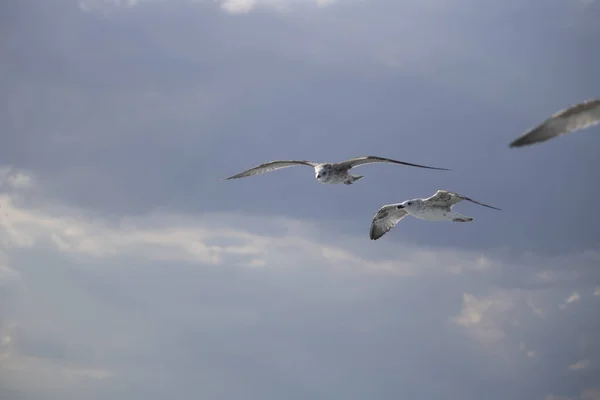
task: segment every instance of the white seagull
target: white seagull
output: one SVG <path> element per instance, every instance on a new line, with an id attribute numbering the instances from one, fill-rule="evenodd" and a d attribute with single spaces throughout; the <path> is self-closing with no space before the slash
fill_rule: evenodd
<path id="1" fill-rule="evenodd" d="M 498 208 L 484 204 L 462 195 L 444 190 L 439 190 L 432 196 L 425 199 L 414 199 L 405 201 L 401 203 L 391 204 L 382 206 L 373 218 L 370 230 L 370 236 L 371 240 L 377 240 L 397 225 L 397 223 L 407 215 L 411 215 L 422 220 L 435 221 L 469 222 L 474 219 L 452 211 L 452 207 L 463 200 L 466 200 L 492 209 L 501 210 Z"/>
<path id="2" fill-rule="evenodd" d="M 600 123 L 600 99 L 591 99 L 569 107 L 559 111 L 537 126 L 531 129 L 509 144 L 511 148 L 524 146 L 545 141 L 564 134 L 569 133 L 593 126 Z"/>
<path id="3" fill-rule="evenodd" d="M 349 170 L 357 166 L 374 163 L 391 163 L 423 168 L 448 171 L 449 169 L 425 166 L 396 160 L 373 156 L 364 156 L 350 159 L 339 163 L 318 163 L 300 160 L 276 161 L 267 162 L 225 179 L 225 180 L 236 179 L 255 175 L 287 167 L 300 165 L 309 166 L 314 169 L 316 179 L 323 184 L 344 184 L 349 185 L 364 177 L 362 176 L 349 174 Z"/>

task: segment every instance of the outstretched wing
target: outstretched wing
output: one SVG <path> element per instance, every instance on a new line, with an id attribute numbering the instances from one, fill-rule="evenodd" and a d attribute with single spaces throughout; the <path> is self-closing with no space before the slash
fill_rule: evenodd
<path id="1" fill-rule="evenodd" d="M 391 159 L 374 156 L 364 156 L 350 159 L 339 163 L 340 167 L 349 169 L 358 166 L 366 164 L 375 163 L 390 163 L 399 164 L 416 167 L 429 169 L 442 170 L 449 170 L 449 169 L 434 167 L 427 166 L 405 162 Z"/>
<path id="2" fill-rule="evenodd" d="M 224 180 L 236 179 L 251 176 L 268 172 L 287 167 L 293 166 L 304 165 L 313 167 L 317 165 L 317 164 L 308 161 L 292 160 L 285 161 L 273 161 L 266 163 L 260 165 L 247 170 L 227 178 Z"/>
<path id="3" fill-rule="evenodd" d="M 476 204 L 501 211 L 500 209 L 477 201 L 465 196 L 456 193 L 443 190 L 438 190 L 434 195 L 424 200 L 427 204 L 443 207 L 451 207 L 463 200 L 469 201 Z"/>
<path id="4" fill-rule="evenodd" d="M 510 143 L 510 147 L 520 147 L 536 143 L 545 141 L 557 136 L 586 128 L 600 123 L 600 99 L 588 100 L 578 104 L 559 111 L 543 122 L 539 125 L 526 132 L 520 137 Z"/>
<path id="5" fill-rule="evenodd" d="M 371 240 L 377 240 L 394 227 L 402 219 L 408 214 L 403 208 L 399 209 L 397 208 L 398 204 L 383 205 L 374 217 L 370 229 L 370 236 Z"/>

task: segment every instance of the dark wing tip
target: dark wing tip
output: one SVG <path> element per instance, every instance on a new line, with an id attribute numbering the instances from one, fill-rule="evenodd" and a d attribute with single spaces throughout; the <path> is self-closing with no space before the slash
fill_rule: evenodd
<path id="1" fill-rule="evenodd" d="M 516 139 L 512 142 L 509 144 L 509 148 L 517 148 L 544 142 L 552 138 L 553 137 L 547 137 L 534 139 L 528 134 L 526 134 Z"/>
<path id="2" fill-rule="evenodd" d="M 524 135 L 514 140 L 509 144 L 509 148 L 516 148 L 521 147 L 535 143 L 537 142 L 535 141 L 531 141 L 528 136 L 529 135 Z"/>
<path id="3" fill-rule="evenodd" d="M 382 234 L 377 235 L 376 230 L 375 224 L 372 224 L 370 230 L 370 238 L 371 240 L 375 240 L 379 239 L 382 235 Z"/>
<path id="4" fill-rule="evenodd" d="M 479 204 L 486 207 L 500 211 L 502 211 L 502 209 L 489 205 L 481 203 L 477 203 Z"/>
<path id="5" fill-rule="evenodd" d="M 438 167 L 428 166 L 410 163 L 405 162 L 401 162 L 401 164 L 416 167 L 427 169 L 436 170 L 447 171 L 451 171 L 451 169 Z"/>
<path id="6" fill-rule="evenodd" d="M 251 175 L 246 175 L 245 172 L 240 173 L 223 179 L 223 181 L 235 179 L 238 179 L 250 176 Z"/>

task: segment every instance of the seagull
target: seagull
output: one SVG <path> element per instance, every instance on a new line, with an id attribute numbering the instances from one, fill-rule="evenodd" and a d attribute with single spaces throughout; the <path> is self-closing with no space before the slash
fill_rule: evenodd
<path id="1" fill-rule="evenodd" d="M 408 215 L 411 215 L 422 220 L 435 221 L 469 222 L 474 219 L 452 211 L 452 207 L 463 200 L 466 200 L 492 209 L 501 210 L 498 208 L 484 204 L 462 195 L 444 190 L 439 190 L 432 196 L 425 199 L 414 199 L 405 201 L 401 203 L 391 204 L 382 206 L 373 218 L 370 230 L 370 236 L 371 240 L 377 240 L 397 225 L 399 221 Z"/>
<path id="2" fill-rule="evenodd" d="M 449 169 L 426 166 L 374 156 L 363 156 L 336 163 L 318 163 L 300 160 L 273 161 L 265 163 L 225 179 L 225 180 L 238 179 L 292 166 L 304 165 L 314 168 L 316 179 L 323 184 L 342 184 L 349 185 L 364 177 L 362 176 L 349 174 L 349 170 L 357 166 L 374 163 L 393 163 L 422 168 L 448 171 Z"/>
<path id="3" fill-rule="evenodd" d="M 593 126 L 600 123 L 600 99 L 590 99 L 557 112 L 542 123 L 526 132 L 520 137 L 510 143 L 509 148 L 520 147 L 548 140 L 563 134 L 569 133 Z"/>

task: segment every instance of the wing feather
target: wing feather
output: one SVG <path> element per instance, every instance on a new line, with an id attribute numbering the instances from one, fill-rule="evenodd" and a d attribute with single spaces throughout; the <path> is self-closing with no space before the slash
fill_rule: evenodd
<path id="1" fill-rule="evenodd" d="M 264 173 L 272 171 L 279 169 L 293 166 L 304 165 L 313 167 L 318 164 L 307 161 L 299 160 L 279 160 L 265 163 L 242 172 L 224 179 L 226 180 L 237 179 Z"/>
<path id="2" fill-rule="evenodd" d="M 407 215 L 407 212 L 403 209 L 397 209 L 398 204 L 391 204 L 389 205 L 385 205 L 380 208 L 374 217 L 370 229 L 370 236 L 371 240 L 377 240 L 394 227 L 395 227 L 397 223 Z"/>
<path id="3" fill-rule="evenodd" d="M 448 170 L 450 169 L 427 166 L 405 162 L 386 158 L 374 156 L 365 156 L 349 159 L 338 164 L 344 168 L 350 169 L 354 167 L 366 164 L 377 163 L 390 163 L 399 164 L 416 167 L 429 169 L 442 170 Z"/>
<path id="4" fill-rule="evenodd" d="M 511 148 L 524 146 L 545 141 L 563 134 L 569 133 L 589 127 L 600 123 L 600 99 L 587 100 L 559 111 L 537 126 L 531 129 L 509 144 Z"/>
<path id="5" fill-rule="evenodd" d="M 438 190 L 434 195 L 424 200 L 431 205 L 436 205 L 442 207 L 451 207 L 463 200 L 469 201 L 476 204 L 489 208 L 495 209 L 501 211 L 501 209 L 480 202 L 466 196 L 444 190 Z"/>

